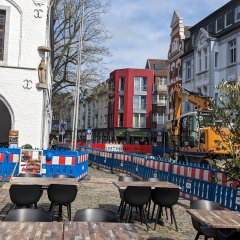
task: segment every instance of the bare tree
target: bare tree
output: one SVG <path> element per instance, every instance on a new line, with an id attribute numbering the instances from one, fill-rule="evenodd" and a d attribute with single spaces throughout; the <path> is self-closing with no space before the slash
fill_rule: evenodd
<path id="1" fill-rule="evenodd" d="M 72 91 L 76 81 L 77 73 L 76 67 L 77 65 L 79 32 L 82 17 L 84 17 L 83 40 L 81 75 L 81 85 L 80 87 L 82 91 L 99 83 L 102 78 L 104 69 L 103 58 L 109 55 L 109 51 L 103 44 L 109 37 L 108 31 L 105 29 L 100 17 L 109 10 L 110 4 L 108 1 L 100 0 L 55 0 L 54 9 L 54 58 L 53 81 L 53 85 L 52 90 L 53 94 Z M 82 16 L 82 11 L 81 11 L 83 2 L 85 2 L 85 7 L 84 16 Z"/>

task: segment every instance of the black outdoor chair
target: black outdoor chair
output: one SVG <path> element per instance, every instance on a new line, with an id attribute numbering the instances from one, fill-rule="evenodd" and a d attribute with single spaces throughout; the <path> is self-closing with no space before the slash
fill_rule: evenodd
<path id="1" fill-rule="evenodd" d="M 172 225 L 173 221 L 174 221 L 176 228 L 177 232 L 178 230 L 178 228 L 175 215 L 173 208 L 173 204 L 174 205 L 178 202 L 179 196 L 180 191 L 179 188 L 160 188 L 156 187 L 152 192 L 152 201 L 154 202 L 154 206 L 158 205 L 158 208 L 155 222 L 154 229 L 155 230 L 159 218 L 162 214 L 162 209 L 163 207 L 168 208 L 170 209 L 171 223 Z"/>
<path id="2" fill-rule="evenodd" d="M 16 176 L 19 177 L 41 177 L 41 175 L 39 174 L 25 173 L 20 173 Z"/>
<path id="3" fill-rule="evenodd" d="M 215 238 L 217 234 L 217 229 L 215 229 L 203 226 L 195 219 L 192 216 L 192 224 L 195 229 L 196 231 L 197 229 L 197 234 L 195 238 L 195 240 L 199 240 L 198 239 L 200 235 L 204 235 L 206 240 L 209 238 Z M 195 200 L 190 202 L 190 209 L 194 209 L 211 210 L 222 210 L 222 207 L 217 203 L 212 201 L 204 200 Z"/>
<path id="4" fill-rule="evenodd" d="M 73 219 L 73 221 L 77 221 L 92 222 L 118 222 L 118 220 L 116 214 L 105 209 L 93 208 L 91 209 L 81 209 L 77 210 Z"/>
<path id="5" fill-rule="evenodd" d="M 121 189 L 119 189 L 119 192 L 121 201 L 118 209 L 118 213 L 120 213 L 120 219 L 122 219 L 125 211 L 125 207 L 126 207 L 124 203 L 124 196 L 123 194 L 125 190 Z M 135 177 L 131 176 L 119 176 L 118 181 L 139 181 L 139 179 Z"/>
<path id="6" fill-rule="evenodd" d="M 47 191 L 48 193 L 48 197 L 51 202 L 50 211 L 53 213 L 55 206 L 58 205 L 59 207 L 59 219 L 62 219 L 62 207 L 63 205 L 67 207 L 69 222 L 71 219 L 71 203 L 75 200 L 77 193 L 77 186 L 73 185 L 52 184 L 51 184 L 48 189 Z"/>
<path id="7" fill-rule="evenodd" d="M 238 231 L 234 229 L 220 229 L 222 230 L 218 231 L 216 237 L 213 239 L 218 240 L 235 240 L 240 239 L 240 231 Z"/>
<path id="8" fill-rule="evenodd" d="M 63 174 L 57 174 L 52 177 L 54 178 L 75 178 L 71 175 Z"/>
<path id="9" fill-rule="evenodd" d="M 42 193 L 41 186 L 37 185 L 11 185 L 10 190 L 9 188 L 10 198 L 13 203 L 14 203 L 16 208 L 23 207 L 23 206 L 30 207 L 33 205 L 37 208 L 37 203 L 40 199 L 42 195 Z"/>
<path id="10" fill-rule="evenodd" d="M 21 209 L 15 209 L 10 211 L 4 220 L 5 221 L 11 221 L 30 222 L 51 222 L 52 220 L 52 216 L 50 212 L 47 212 L 41 209 L 33 209 L 27 208 L 23 208 Z"/>
<path id="11" fill-rule="evenodd" d="M 144 218 L 147 229 L 148 231 L 148 227 L 147 218 L 144 205 L 146 205 L 149 201 L 151 198 L 151 189 L 150 187 L 134 186 L 129 186 L 124 192 L 124 199 L 126 204 L 129 204 L 129 209 L 128 213 L 127 222 L 129 222 L 130 218 L 131 215 L 132 217 L 132 207 L 140 208 L 139 209 L 141 222 L 142 224 L 142 212 L 144 217 Z"/>

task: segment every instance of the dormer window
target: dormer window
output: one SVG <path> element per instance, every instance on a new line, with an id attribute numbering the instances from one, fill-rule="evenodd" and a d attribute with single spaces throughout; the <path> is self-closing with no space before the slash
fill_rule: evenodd
<path id="1" fill-rule="evenodd" d="M 217 32 L 221 31 L 224 27 L 224 19 L 222 15 L 221 17 L 219 17 L 216 21 L 216 32 Z"/>
<path id="2" fill-rule="evenodd" d="M 233 24 L 234 17 L 233 10 L 230 11 L 225 14 L 225 27 L 227 27 Z"/>
<path id="3" fill-rule="evenodd" d="M 236 23 L 238 21 L 240 21 L 240 5 L 236 7 L 235 12 L 235 19 Z"/>

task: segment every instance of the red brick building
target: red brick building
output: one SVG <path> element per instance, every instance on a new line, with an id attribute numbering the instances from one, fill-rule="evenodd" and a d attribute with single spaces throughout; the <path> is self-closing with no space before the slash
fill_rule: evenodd
<path id="1" fill-rule="evenodd" d="M 108 124 L 108 128 L 110 139 L 116 140 L 120 142 L 124 142 L 130 144 L 151 144 L 151 135 L 152 101 L 152 91 L 154 79 L 154 71 L 150 69 L 134 69 L 129 68 L 125 69 L 119 69 L 110 73 L 109 83 L 113 93 L 113 98 L 109 105 Z"/>
<path id="2" fill-rule="evenodd" d="M 168 91 L 167 105 L 166 114 L 166 126 L 168 130 L 172 125 L 172 121 L 174 113 L 174 105 L 172 97 L 175 84 L 179 83 L 180 85 L 182 82 L 182 65 L 181 56 L 183 55 L 184 45 L 184 39 L 188 37 L 189 37 L 189 31 L 188 31 L 190 27 L 187 27 L 183 25 L 183 20 L 176 11 L 174 11 L 170 27 L 171 27 L 171 39 L 170 46 L 168 54 L 168 79 L 167 83 Z"/>

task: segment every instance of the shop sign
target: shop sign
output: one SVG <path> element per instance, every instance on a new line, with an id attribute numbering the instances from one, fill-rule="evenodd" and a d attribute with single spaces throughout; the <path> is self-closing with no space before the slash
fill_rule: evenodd
<path id="1" fill-rule="evenodd" d="M 150 137 L 151 133 L 149 132 L 133 131 L 135 132 L 130 132 L 130 136 L 133 137 Z"/>
<path id="2" fill-rule="evenodd" d="M 10 130 L 9 133 L 9 147 L 12 148 L 18 147 L 18 143 L 19 131 L 15 130 Z"/>

